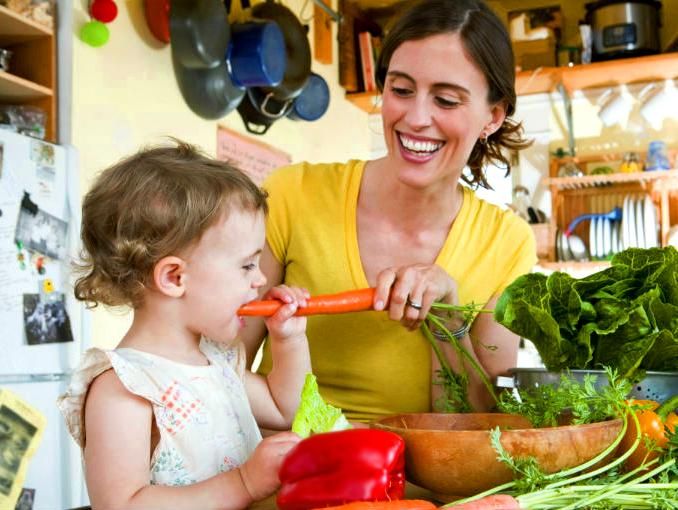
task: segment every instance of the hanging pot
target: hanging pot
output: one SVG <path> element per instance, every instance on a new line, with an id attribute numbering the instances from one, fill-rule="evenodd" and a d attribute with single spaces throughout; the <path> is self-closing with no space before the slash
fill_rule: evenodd
<path id="1" fill-rule="evenodd" d="M 277 120 L 287 115 L 292 107 L 293 100 L 281 101 L 276 100 L 271 92 L 265 93 L 252 87 L 247 92 L 245 96 L 237 108 L 239 113 L 248 132 L 259 135 L 265 134 L 273 123 Z"/>
<path id="2" fill-rule="evenodd" d="M 219 0 L 202 0 L 198 2 L 183 0 L 171 0 L 170 9 L 170 30 L 173 66 L 176 79 L 183 97 L 190 109 L 201 117 L 211 120 L 221 118 L 236 108 L 244 96 L 245 91 L 233 83 L 230 77 L 225 56 L 230 37 L 230 30 L 224 6 Z"/>
<path id="3" fill-rule="evenodd" d="M 251 21 L 246 23 L 231 25 L 231 38 L 228 49 L 227 60 L 232 81 L 240 87 L 269 86 L 277 86 L 282 82 L 287 64 L 287 57 L 283 33 L 279 26 L 274 21 Z"/>
<path id="4" fill-rule="evenodd" d="M 323 116 L 329 107 L 330 95 L 329 86 L 322 76 L 312 72 L 308 82 L 299 95 L 294 100 L 291 108 L 287 116 L 293 120 L 314 121 Z"/>
<path id="5" fill-rule="evenodd" d="M 283 101 L 294 98 L 300 94 L 311 73 L 311 52 L 306 30 L 291 10 L 283 5 L 270 0 L 266 0 L 266 2 L 255 5 L 252 9 L 252 16 L 256 19 L 264 19 L 276 22 L 282 31 L 284 37 L 287 57 L 287 63 L 283 79 L 279 85 L 272 87 L 263 87 L 266 93 L 271 92 L 276 99 Z"/>
<path id="6" fill-rule="evenodd" d="M 230 38 L 230 28 L 227 18 L 227 13 L 222 2 L 218 0 L 171 0 L 170 7 L 170 36 L 172 44 L 172 51 L 177 60 L 184 68 L 193 69 L 207 69 L 216 67 L 224 62 Z"/>

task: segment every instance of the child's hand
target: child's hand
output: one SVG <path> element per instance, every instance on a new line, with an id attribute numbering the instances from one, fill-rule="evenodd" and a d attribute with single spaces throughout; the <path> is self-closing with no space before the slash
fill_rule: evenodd
<path id="1" fill-rule="evenodd" d="M 302 439 L 292 432 L 283 432 L 265 438 L 261 441 L 247 461 L 239 467 L 245 487 L 253 499 L 257 501 L 269 496 L 279 487 L 280 483 L 278 473 L 283 460 L 288 452 Z"/>
<path id="2" fill-rule="evenodd" d="M 284 341 L 296 338 L 305 337 L 306 321 L 306 317 L 294 317 L 294 314 L 297 310 L 299 306 L 307 306 L 307 300 L 310 296 L 309 292 L 305 289 L 297 287 L 291 287 L 284 285 L 280 285 L 269 290 L 262 299 L 276 299 L 286 304 L 279 309 L 276 313 L 265 321 L 268 330 L 272 339 L 276 341 Z"/>

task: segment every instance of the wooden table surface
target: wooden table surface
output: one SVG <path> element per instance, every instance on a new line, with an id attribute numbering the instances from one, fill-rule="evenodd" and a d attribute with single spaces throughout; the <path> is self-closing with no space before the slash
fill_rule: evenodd
<path id="1" fill-rule="evenodd" d="M 430 491 L 409 483 L 406 484 L 406 499 L 419 499 L 428 500 L 438 504 L 442 504 L 441 501 L 435 499 L 433 495 Z M 249 507 L 250 510 L 277 510 L 277 506 L 275 503 L 275 496 L 271 496 L 271 497 L 257 503 Z"/>

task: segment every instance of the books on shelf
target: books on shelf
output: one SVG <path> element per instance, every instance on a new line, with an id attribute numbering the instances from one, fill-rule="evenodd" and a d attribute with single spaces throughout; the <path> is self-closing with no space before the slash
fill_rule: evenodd
<path id="1" fill-rule="evenodd" d="M 360 67 L 363 80 L 363 89 L 367 92 L 374 91 L 377 89 L 375 75 L 375 58 L 372 37 L 369 31 L 363 31 L 358 34 L 358 38 L 360 54 Z"/>

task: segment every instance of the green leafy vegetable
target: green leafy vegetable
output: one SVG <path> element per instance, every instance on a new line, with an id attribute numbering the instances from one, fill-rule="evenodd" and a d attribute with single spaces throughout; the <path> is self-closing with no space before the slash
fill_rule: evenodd
<path id="1" fill-rule="evenodd" d="M 319 433 L 352 428 L 340 409 L 325 402 L 320 394 L 316 378 L 312 373 L 307 373 L 301 395 L 301 401 L 292 425 L 292 431 L 304 439 L 314 433 Z"/>
<path id="2" fill-rule="evenodd" d="M 599 422 L 619 416 L 627 396 L 632 388 L 632 382 L 619 378 L 616 371 L 606 367 L 607 383 L 598 384 L 597 375 L 586 374 L 581 383 L 567 373 L 562 373 L 559 385 L 544 385 L 536 387 L 519 389 L 517 396 L 509 392 L 501 393 L 498 409 L 502 412 L 512 414 L 519 414 L 527 418 L 535 428 L 561 425 L 565 412 L 569 422 L 575 425 Z"/>
<path id="3" fill-rule="evenodd" d="M 614 256 L 611 267 L 578 280 L 562 272 L 555 272 L 548 276 L 538 273 L 524 275 L 517 278 L 501 295 L 494 312 L 495 320 L 510 330 L 534 343 L 547 369 L 554 371 L 569 369 L 588 369 L 608 366 L 616 368 L 622 377 L 631 378 L 641 370 L 675 370 L 678 365 L 678 250 L 670 246 L 664 248 L 628 249 Z"/>

